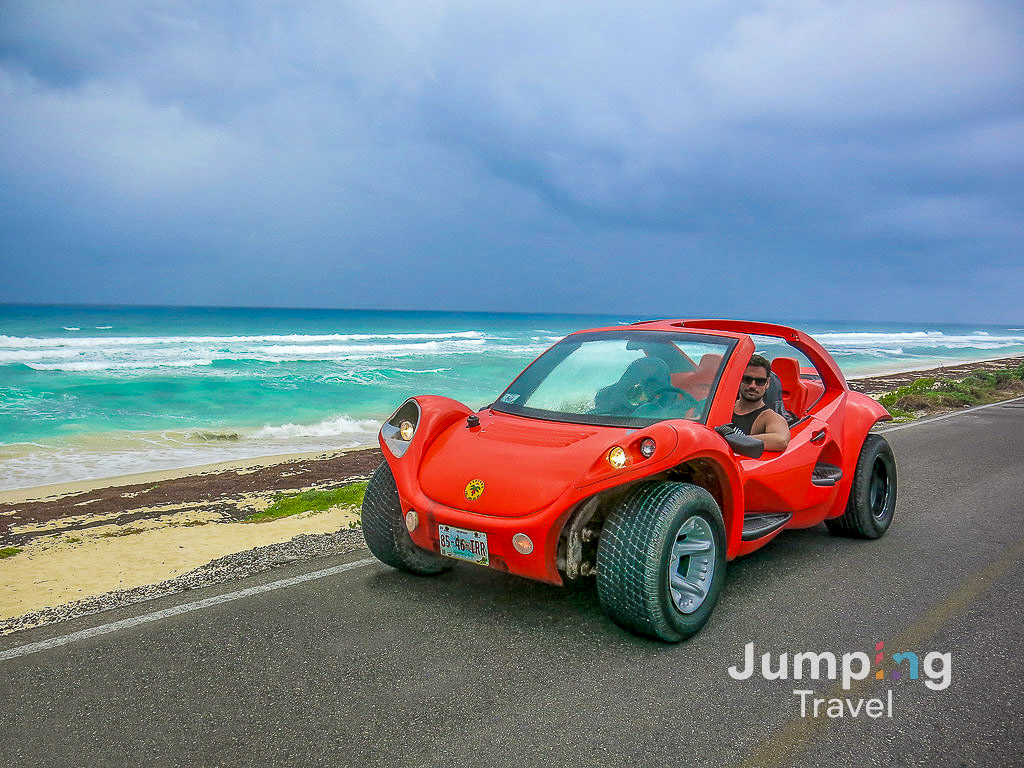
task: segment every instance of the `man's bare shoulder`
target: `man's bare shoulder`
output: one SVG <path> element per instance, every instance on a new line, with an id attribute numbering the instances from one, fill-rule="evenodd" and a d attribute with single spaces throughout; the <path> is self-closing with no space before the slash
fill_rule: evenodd
<path id="1" fill-rule="evenodd" d="M 776 432 L 782 430 L 789 432 L 789 425 L 785 418 L 770 408 L 761 412 L 755 421 L 754 428 L 754 433 L 771 431 Z"/>

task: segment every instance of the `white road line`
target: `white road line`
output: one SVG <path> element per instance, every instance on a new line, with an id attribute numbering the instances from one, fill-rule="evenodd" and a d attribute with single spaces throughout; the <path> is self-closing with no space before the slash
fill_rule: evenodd
<path id="1" fill-rule="evenodd" d="M 366 558 L 317 571 L 188 603 L 95 627 L 51 639 L 0 651 L 0 662 L 76 642 L 85 639 L 114 632 L 131 627 L 190 612 L 263 593 L 331 576 L 378 562 L 375 558 Z"/>
<path id="2" fill-rule="evenodd" d="M 876 430 L 876 433 L 883 434 L 917 426 L 925 425 L 984 409 L 1021 401 L 1024 397 L 1020 397 L 1004 401 L 974 407 L 922 420 L 894 426 L 882 429 Z"/>

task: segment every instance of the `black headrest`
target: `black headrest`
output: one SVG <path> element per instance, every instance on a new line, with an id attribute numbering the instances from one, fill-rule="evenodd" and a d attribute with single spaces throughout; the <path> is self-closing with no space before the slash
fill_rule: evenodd
<path id="1" fill-rule="evenodd" d="M 783 399 L 783 390 L 781 380 L 776 373 L 772 372 L 769 377 L 769 382 L 766 388 L 764 399 L 765 404 L 785 418 L 788 424 L 792 425 L 798 419 L 795 415 L 786 409 Z"/>
<path id="2" fill-rule="evenodd" d="M 764 400 L 765 404 L 777 412 L 782 413 L 783 403 L 783 391 L 781 381 L 777 374 L 773 372 L 769 376 L 769 381 L 765 391 Z"/>

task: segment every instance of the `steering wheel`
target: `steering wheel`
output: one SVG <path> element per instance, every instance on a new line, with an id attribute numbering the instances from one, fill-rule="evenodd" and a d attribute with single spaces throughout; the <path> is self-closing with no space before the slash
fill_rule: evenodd
<path id="1" fill-rule="evenodd" d="M 700 410 L 699 401 L 688 392 L 672 385 L 665 385 L 654 391 L 647 402 L 641 405 L 634 411 L 634 415 L 641 409 L 654 407 L 659 409 L 668 407 L 681 408 L 681 412 L 685 414 L 691 407 Z"/>

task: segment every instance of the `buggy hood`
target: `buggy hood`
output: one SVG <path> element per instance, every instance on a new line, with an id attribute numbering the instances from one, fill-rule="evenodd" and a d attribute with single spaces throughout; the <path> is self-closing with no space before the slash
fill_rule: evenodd
<path id="1" fill-rule="evenodd" d="M 608 448 L 630 431 L 622 428 L 553 422 L 514 416 L 491 411 L 479 413 L 480 427 L 470 428 L 463 418 L 441 432 L 425 451 L 419 472 L 420 487 L 427 497 L 446 506 L 491 516 L 508 517 L 524 516 L 549 506 L 571 486 L 577 484 Z M 474 499 L 470 499 L 466 489 L 473 480 L 483 482 L 482 492 Z"/>

